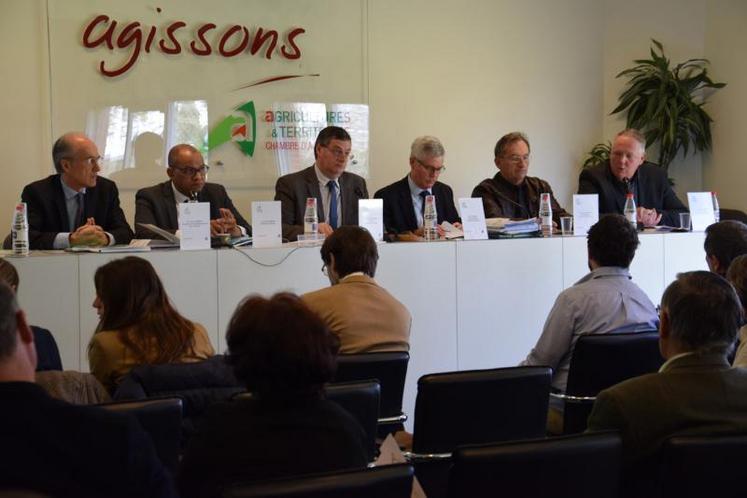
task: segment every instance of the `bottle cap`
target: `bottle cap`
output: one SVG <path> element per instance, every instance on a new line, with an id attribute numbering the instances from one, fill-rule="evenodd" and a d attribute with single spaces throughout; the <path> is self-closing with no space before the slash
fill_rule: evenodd
<path id="1" fill-rule="evenodd" d="M 633 194 L 634 193 L 627 193 L 626 196 L 626 198 L 632 198 L 634 197 Z"/>

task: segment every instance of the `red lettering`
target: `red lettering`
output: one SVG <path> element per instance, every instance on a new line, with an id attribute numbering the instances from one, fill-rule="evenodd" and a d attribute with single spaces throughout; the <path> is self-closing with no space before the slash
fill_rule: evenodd
<path id="1" fill-rule="evenodd" d="M 281 52 L 284 57 L 290 60 L 297 59 L 301 57 L 301 51 L 294 41 L 296 36 L 305 33 L 305 29 L 301 28 L 296 28 L 288 33 L 287 37 L 287 41 L 288 45 L 292 48 L 292 51 L 286 51 L 286 45 L 284 44 L 281 48 Z"/>
<path id="2" fill-rule="evenodd" d="M 216 25 L 212 23 L 208 23 L 199 28 L 197 32 L 197 36 L 199 40 L 202 44 L 202 48 L 197 48 L 195 41 L 193 40 L 190 44 L 191 51 L 196 55 L 201 56 L 206 56 L 211 54 L 212 50 L 209 43 L 204 36 L 206 32 L 212 29 L 216 29 Z"/>
<path id="3" fill-rule="evenodd" d="M 273 122 L 274 120 L 274 113 L 271 111 L 266 111 L 265 114 L 265 122 Z"/>
<path id="4" fill-rule="evenodd" d="M 157 30 L 155 26 L 152 26 L 149 33 L 145 46 L 145 49 L 146 53 L 150 53 L 151 46 Z"/>
<path id="5" fill-rule="evenodd" d="M 268 38 L 272 38 L 270 45 L 267 49 L 265 53 L 265 58 L 270 59 L 273 51 L 277 43 L 278 37 L 278 33 L 273 30 L 269 30 L 265 34 L 263 28 L 258 28 L 257 32 L 254 38 L 250 51 L 251 54 L 254 55 L 260 50 Z"/>
<path id="6" fill-rule="evenodd" d="M 225 32 L 220 41 L 219 46 L 219 53 L 225 57 L 232 57 L 240 53 L 245 50 L 248 44 L 249 38 L 248 30 L 242 26 L 234 25 Z M 238 46 L 231 50 L 226 50 L 225 46 L 233 34 L 240 31 L 244 33 L 241 41 Z"/>
<path id="7" fill-rule="evenodd" d="M 101 61 L 100 68 L 101 73 L 109 77 L 114 77 L 123 74 L 133 66 L 137 60 L 141 49 L 142 35 L 139 22 L 134 22 L 126 25 L 120 34 L 117 39 L 117 48 L 128 48 L 134 41 L 135 45 L 131 53 L 129 58 L 124 65 L 117 69 L 110 70 L 106 69 L 104 61 Z"/>
<path id="8" fill-rule="evenodd" d="M 83 43 L 86 48 L 95 48 L 103 42 L 106 42 L 107 47 L 111 50 L 113 49 L 112 36 L 117 24 L 116 20 L 111 22 L 113 23 L 104 31 L 100 37 L 92 41 L 90 40 L 91 32 L 95 29 L 96 25 L 103 22 L 105 24 L 109 22 L 109 17 L 105 15 L 99 15 L 90 22 L 84 31 L 83 38 Z"/>
<path id="9" fill-rule="evenodd" d="M 167 40 L 163 39 L 159 41 L 159 46 L 162 52 L 166 54 L 177 54 L 181 53 L 181 47 L 179 43 L 174 34 L 177 30 L 186 26 L 186 23 L 181 21 L 176 21 L 169 25 L 166 31 L 166 35 L 173 46 L 169 46 L 165 45 Z"/>

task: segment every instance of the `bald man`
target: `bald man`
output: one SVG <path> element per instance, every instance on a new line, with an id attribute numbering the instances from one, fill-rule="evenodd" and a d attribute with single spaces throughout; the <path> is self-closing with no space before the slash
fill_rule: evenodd
<path id="1" fill-rule="evenodd" d="M 234 237 L 251 234 L 251 226 L 239 213 L 222 185 L 206 182 L 209 167 L 204 163 L 202 154 L 193 146 L 186 144 L 178 144 L 169 151 L 167 174 L 170 180 L 153 186 L 139 190 L 136 194 L 136 209 L 135 214 L 136 236 L 140 238 L 152 238 L 157 236 L 139 224 L 152 224 L 171 232 L 178 230 L 177 204 L 191 200 L 210 203 L 211 235 L 223 234 L 227 233 Z"/>
<path id="2" fill-rule="evenodd" d="M 53 146 L 52 154 L 56 174 L 30 184 L 23 189 L 21 200 L 27 204 L 30 249 L 63 249 L 73 246 L 102 246 L 129 243 L 133 235 L 120 205 L 116 183 L 99 176 L 101 158 L 95 143 L 83 133 L 71 132 L 60 137 Z"/>

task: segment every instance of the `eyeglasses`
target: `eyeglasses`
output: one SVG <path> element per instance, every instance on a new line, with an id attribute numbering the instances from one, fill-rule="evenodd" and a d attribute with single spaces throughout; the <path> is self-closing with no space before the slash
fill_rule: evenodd
<path id="1" fill-rule="evenodd" d="M 172 170 L 173 169 L 186 176 L 193 178 L 198 174 L 205 176 L 209 170 L 209 166 L 203 165 L 198 168 L 186 167 L 178 167 L 172 166 Z"/>
<path id="2" fill-rule="evenodd" d="M 88 164 L 90 166 L 99 165 L 102 160 L 102 156 L 91 156 L 83 158 L 77 158 L 68 156 L 61 159 L 63 159 L 83 162 Z"/>
<path id="3" fill-rule="evenodd" d="M 523 162 L 529 163 L 530 161 L 530 155 L 528 154 L 526 155 L 518 155 L 504 156 L 507 161 L 516 164 Z"/>
<path id="4" fill-rule="evenodd" d="M 328 272 L 327 265 L 325 264 L 323 264 L 321 268 L 321 273 L 322 271 L 323 275 L 328 276 Z"/>
<path id="5" fill-rule="evenodd" d="M 345 151 L 339 148 L 335 147 L 336 148 L 331 148 L 327 146 L 322 146 L 331 152 L 336 158 L 340 158 L 344 159 L 353 160 L 355 156 L 349 151 Z"/>
<path id="6" fill-rule="evenodd" d="M 429 173 L 437 175 L 440 174 L 446 170 L 446 166 L 445 165 L 437 168 L 432 166 L 427 165 L 421 162 L 419 159 L 415 158 L 415 161 L 424 169 Z"/>

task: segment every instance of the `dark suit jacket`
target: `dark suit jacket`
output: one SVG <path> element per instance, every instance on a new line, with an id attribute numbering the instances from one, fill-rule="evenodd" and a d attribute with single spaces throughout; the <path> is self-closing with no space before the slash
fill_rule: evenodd
<path id="1" fill-rule="evenodd" d="M 4 408 L 0 413 L 0 440 L 2 444 L 0 455 L 0 489 L 15 488 L 34 490 L 49 496 L 62 497 L 170 497 L 175 495 L 170 476 L 158 459 L 150 439 L 132 417 L 106 411 L 94 407 L 73 405 L 52 398 L 38 385 L 28 382 L 0 382 L 0 402 Z"/>
<path id="2" fill-rule="evenodd" d="M 662 214 L 661 224 L 675 227 L 679 226 L 679 212 L 687 212 L 687 208 L 678 198 L 671 187 L 665 170 L 651 162 L 644 162 L 630 181 L 631 190 L 634 194 L 637 207 L 643 207 L 653 209 Z M 623 213 L 625 198 L 627 192 L 625 184 L 612 175 L 608 161 L 581 171 L 579 178 L 578 194 L 599 194 L 599 214 Z"/>
<path id="3" fill-rule="evenodd" d="M 325 222 L 324 212 L 318 178 L 314 170 L 314 165 L 303 170 L 280 177 L 277 181 L 276 186 L 275 201 L 281 201 L 282 211 L 283 237 L 291 241 L 295 241 L 298 235 L 304 233 L 303 222 L 306 198 L 315 197 L 317 201 L 318 216 L 319 222 Z M 342 219 L 340 225 L 358 225 L 358 199 L 368 199 L 368 194 L 365 179 L 353 173 L 343 172 L 339 179 L 342 214 Z"/>
<path id="4" fill-rule="evenodd" d="M 63 370 L 58 347 L 54 338 L 49 330 L 32 325 L 31 328 L 34 335 L 34 342 L 37 355 L 37 364 L 36 371 L 59 370 Z"/>
<path id="5" fill-rule="evenodd" d="M 138 190 L 136 194 L 135 227 L 136 238 L 153 238 L 159 236 L 144 228 L 140 227 L 138 223 L 152 224 L 169 231 L 174 232 L 178 229 L 176 202 L 170 180 L 156 185 Z M 221 218 L 219 208 L 225 208 L 231 211 L 238 224 L 246 229 L 247 235 L 251 235 L 251 226 L 239 213 L 222 185 L 211 183 L 206 183 L 198 195 L 198 202 L 210 202 L 210 220 Z"/>
<path id="6" fill-rule="evenodd" d="M 375 193 L 374 198 L 383 198 L 383 212 L 385 231 L 389 234 L 395 234 L 407 231 L 413 231 L 418 228 L 417 221 L 408 181 L 407 176 L 402 179 L 381 189 Z M 445 220 L 451 223 L 460 221 L 459 215 L 455 206 L 452 189 L 447 185 L 437 181 L 431 190 L 436 202 L 437 220 L 439 224 Z"/>
<path id="7" fill-rule="evenodd" d="M 30 184 L 24 188 L 21 197 L 22 201 L 27 203 L 30 249 L 53 249 L 53 241 L 59 232 L 71 232 L 72 228 L 69 224 L 60 174 L 56 174 Z M 133 237 L 132 231 L 120 206 L 117 185 L 110 180 L 99 176 L 95 187 L 86 188 L 84 216 L 94 218 L 96 223 L 113 236 L 116 244 L 127 244 Z"/>

